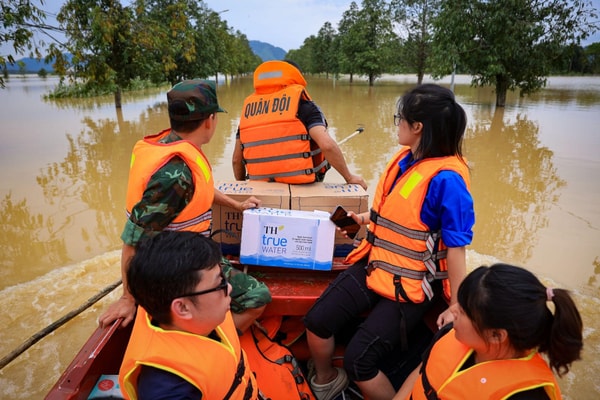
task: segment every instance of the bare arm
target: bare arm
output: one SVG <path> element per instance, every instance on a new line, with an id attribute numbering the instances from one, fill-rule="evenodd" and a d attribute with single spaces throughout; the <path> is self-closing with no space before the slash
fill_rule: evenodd
<path id="1" fill-rule="evenodd" d="M 449 247 L 447 250 L 447 260 L 449 279 L 451 290 L 450 308 L 441 313 L 437 320 L 438 329 L 454 320 L 453 310 L 456 306 L 458 289 L 462 281 L 466 275 L 466 251 L 464 246 L 462 247 Z"/>
<path id="2" fill-rule="evenodd" d="M 234 151 L 232 157 L 232 164 L 234 176 L 236 180 L 246 180 L 246 170 L 245 166 L 243 162 L 243 156 L 241 147 L 241 143 L 239 138 L 237 138 L 235 144 Z"/>
<path id="3" fill-rule="evenodd" d="M 392 400 L 403 400 L 407 399 L 412 392 L 412 390 L 416 381 L 419 376 L 419 372 L 422 364 L 418 364 L 420 365 L 414 370 L 412 372 L 406 379 L 403 383 L 401 387 L 393 398 Z"/>
<path id="4" fill-rule="evenodd" d="M 309 131 L 310 136 L 317 144 L 323 153 L 326 160 L 330 163 L 333 168 L 337 170 L 347 183 L 353 183 L 358 184 L 366 190 L 368 186 L 362 177 L 351 173 L 347 165 L 342 152 L 336 142 L 331 138 L 325 127 L 326 126 L 318 125 L 311 128 Z"/>
<path id="5" fill-rule="evenodd" d="M 109 307 L 98 319 L 99 326 L 103 328 L 110 325 L 116 320 L 120 318 L 123 318 L 121 325 L 126 327 L 133 319 L 135 314 L 136 306 L 135 301 L 128 288 L 127 277 L 129 262 L 135 253 L 135 247 L 129 245 L 123 244 L 121 258 L 121 266 L 122 286 L 123 294 L 118 300 L 109 306 Z"/>

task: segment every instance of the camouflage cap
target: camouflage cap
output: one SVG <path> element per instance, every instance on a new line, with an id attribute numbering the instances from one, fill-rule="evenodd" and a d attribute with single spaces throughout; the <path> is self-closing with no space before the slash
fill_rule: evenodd
<path id="1" fill-rule="evenodd" d="M 226 112 L 219 105 L 217 99 L 215 82 L 210 80 L 186 80 L 174 85 L 167 95 L 169 114 L 171 119 L 179 121 L 198 120 L 207 118 L 211 114 L 217 112 Z"/>

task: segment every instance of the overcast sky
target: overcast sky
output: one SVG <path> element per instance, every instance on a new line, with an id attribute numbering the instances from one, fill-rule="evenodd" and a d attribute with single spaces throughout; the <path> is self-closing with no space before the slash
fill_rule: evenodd
<path id="1" fill-rule="evenodd" d="M 349 7 L 351 0 L 203 0 L 208 7 L 217 12 L 221 12 L 221 18 L 227 21 L 229 26 L 244 33 L 249 40 L 256 40 L 272 44 L 287 51 L 299 48 L 303 43 L 304 39 L 312 35 L 317 35 L 319 30 L 325 22 L 330 21 L 335 29 L 343 14 Z M 42 9 L 52 14 L 56 14 L 65 0 L 45 0 Z M 597 32 L 594 36 L 586 41 L 583 46 L 594 42 L 600 42 L 600 32 Z M 3 55 L 12 54 L 12 46 L 3 45 L 0 50 Z M 600 13 L 600 0 L 592 0 L 594 6 Z M 56 25 L 54 21 L 49 19 L 48 23 Z M 126 0 L 121 0 L 124 5 L 130 2 Z M 35 5 L 41 0 L 34 0 Z M 360 4 L 360 0 L 355 1 Z"/>

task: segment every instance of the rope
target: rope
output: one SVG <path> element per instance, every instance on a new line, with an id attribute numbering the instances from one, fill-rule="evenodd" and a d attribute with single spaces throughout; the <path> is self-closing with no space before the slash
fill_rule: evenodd
<path id="1" fill-rule="evenodd" d="M 33 335 L 5 357 L 0 360 L 0 370 L 36 343 L 76 316 L 90 307 L 111 292 L 123 282 L 119 279 L 106 287 L 75 310 L 73 310 Z"/>

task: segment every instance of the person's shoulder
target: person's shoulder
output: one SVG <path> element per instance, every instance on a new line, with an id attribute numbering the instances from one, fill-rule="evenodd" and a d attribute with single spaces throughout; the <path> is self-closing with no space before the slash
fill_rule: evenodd
<path id="1" fill-rule="evenodd" d="M 199 389 L 181 377 L 170 372 L 154 367 L 144 365 L 141 369 L 137 384 L 138 394 L 138 398 L 145 399 L 158 399 L 191 398 L 202 399 L 202 394 Z"/>

